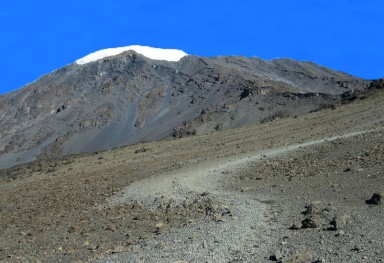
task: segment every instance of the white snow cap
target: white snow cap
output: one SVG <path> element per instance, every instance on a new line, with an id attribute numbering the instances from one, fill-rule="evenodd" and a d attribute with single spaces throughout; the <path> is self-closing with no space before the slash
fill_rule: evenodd
<path id="1" fill-rule="evenodd" d="M 175 49 L 165 49 L 149 47 L 150 46 L 131 45 L 131 46 L 112 48 L 105 49 L 97 51 L 75 61 L 78 64 L 82 65 L 108 57 L 117 55 L 129 50 L 132 50 L 150 59 L 159 60 L 172 61 L 176 62 L 188 54 L 183 51 Z"/>

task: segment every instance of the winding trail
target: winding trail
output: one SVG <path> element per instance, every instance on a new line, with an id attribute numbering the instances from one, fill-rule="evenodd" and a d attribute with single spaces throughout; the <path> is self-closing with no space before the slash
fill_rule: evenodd
<path id="1" fill-rule="evenodd" d="M 159 177 L 150 178 L 134 182 L 117 195 L 109 199 L 100 207 L 116 205 L 133 200 L 137 200 L 150 206 L 154 196 L 160 196 L 181 202 L 192 195 L 208 192 L 219 202 L 228 206 L 234 216 L 230 219 L 219 223 L 211 221 L 198 225 L 192 224 L 159 236 L 155 239 L 147 241 L 142 252 L 137 254 L 131 253 L 124 253 L 113 255 L 98 262 L 108 263 L 113 262 L 228 262 L 228 258 L 252 262 L 252 257 L 259 257 L 265 254 L 275 241 L 273 234 L 274 226 L 272 220 L 274 208 L 240 192 L 229 191 L 222 187 L 221 182 L 226 180 L 234 170 L 246 167 L 248 163 L 260 161 L 269 158 L 293 152 L 299 149 L 339 139 L 351 137 L 378 130 L 377 129 L 352 132 L 321 139 L 279 147 L 273 149 L 258 151 L 251 154 L 233 156 L 230 158 L 194 164 Z M 160 243 L 170 249 L 167 253 L 158 247 Z"/>
<path id="2" fill-rule="evenodd" d="M 247 163 L 261 161 L 261 160 L 289 153 L 299 149 L 339 139 L 351 137 L 370 132 L 381 130 L 381 129 L 357 131 L 321 139 L 313 140 L 306 142 L 288 145 L 267 150 L 258 151 L 250 154 L 233 156 L 229 158 L 204 162 L 193 164 L 186 168 L 179 169 L 165 175 L 153 177 L 134 182 L 125 188 L 117 195 L 107 200 L 107 203 L 111 205 L 123 203 L 130 199 L 144 199 L 149 196 L 155 195 L 159 195 L 177 198 L 192 191 L 197 193 L 210 192 L 216 195 L 233 195 L 233 192 L 226 192 L 220 186 L 220 180 L 225 180 L 227 171 L 245 167 Z"/>

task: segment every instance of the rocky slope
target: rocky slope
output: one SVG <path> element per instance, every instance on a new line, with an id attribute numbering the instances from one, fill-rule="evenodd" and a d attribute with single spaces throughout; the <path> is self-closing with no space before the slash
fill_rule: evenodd
<path id="1" fill-rule="evenodd" d="M 38 158 L 49 158 L 69 154 L 98 151 L 146 141 L 151 141 L 166 137 L 181 137 L 193 134 L 204 134 L 212 131 L 238 127 L 248 124 L 263 122 L 285 117 L 298 115 L 333 105 L 343 100 L 351 98 L 352 91 L 367 89 L 369 82 L 310 63 L 283 59 L 267 61 L 256 58 L 232 57 L 205 57 L 187 56 L 176 62 L 151 60 L 131 50 L 118 55 L 82 65 L 72 64 L 60 69 L 17 91 L 0 96 L 0 168 L 8 167 Z"/>
<path id="2" fill-rule="evenodd" d="M 97 153 L 68 156 L 58 159 L 36 161 L 0 171 L 0 262 L 96 262 L 101 263 L 124 262 L 279 262 L 287 263 L 322 262 L 332 263 L 349 262 L 383 262 L 384 248 L 382 219 L 384 215 L 383 197 L 384 183 L 382 164 L 384 160 L 384 97 L 382 81 L 376 81 L 367 92 L 350 103 L 296 117 L 292 117 L 250 126 L 179 139 L 140 144 Z"/>

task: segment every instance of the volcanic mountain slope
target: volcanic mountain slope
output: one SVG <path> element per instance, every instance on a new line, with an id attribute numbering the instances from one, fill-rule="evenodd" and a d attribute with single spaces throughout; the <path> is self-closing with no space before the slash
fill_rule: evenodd
<path id="1" fill-rule="evenodd" d="M 283 117 L 298 115 L 332 105 L 348 97 L 355 90 L 363 90 L 368 87 L 369 82 L 343 73 L 334 71 L 311 63 L 282 59 L 267 61 L 256 58 L 232 57 L 208 57 L 184 56 L 178 61 L 153 60 L 131 50 L 117 55 L 79 64 L 75 63 L 62 68 L 17 91 L 0 96 L 0 167 L 5 168 L 37 158 L 44 158 L 76 153 L 97 151 L 145 141 L 151 141 L 170 136 L 177 137 L 193 134 L 202 134 L 216 130 L 238 127 L 243 125 L 267 121 Z"/>
<path id="2" fill-rule="evenodd" d="M 266 123 L 173 140 L 166 140 L 129 146 L 91 154 L 73 155 L 50 160 L 39 160 L 0 171 L 0 261 L 5 263 L 26 262 L 89 262 L 106 263 L 129 262 L 260 262 L 264 263 L 279 262 L 286 263 L 325 262 L 329 263 L 352 262 L 383 262 L 384 249 L 383 228 L 384 205 L 382 201 L 384 188 L 383 164 L 384 160 L 384 91 L 371 88 L 364 96 L 350 103 L 296 117 L 290 117 Z M 383 81 L 376 81 L 374 86 L 383 89 Z M 376 203 L 371 197 L 376 193 Z"/>

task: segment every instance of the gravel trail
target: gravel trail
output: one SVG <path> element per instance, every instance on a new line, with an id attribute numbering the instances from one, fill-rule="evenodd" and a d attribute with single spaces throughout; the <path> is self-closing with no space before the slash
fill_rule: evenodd
<path id="1" fill-rule="evenodd" d="M 159 235 L 155 238 L 137 246 L 133 251 L 116 254 L 96 262 L 100 263 L 125 262 L 253 262 L 257 257 L 260 262 L 267 261 L 270 248 L 275 241 L 274 232 L 278 227 L 274 222 L 275 215 L 273 202 L 266 200 L 260 200 L 244 192 L 231 191 L 225 188 L 223 182 L 236 171 L 245 168 L 249 162 L 256 162 L 292 152 L 307 147 L 344 138 L 347 138 L 366 133 L 371 131 L 364 130 L 347 133 L 326 138 L 269 149 L 229 159 L 223 159 L 194 164 L 187 167 L 159 177 L 149 178 L 134 182 L 118 194 L 99 207 L 112 206 L 134 200 L 138 200 L 147 206 L 155 205 L 154 198 L 160 198 L 173 201 L 176 205 L 197 196 L 208 195 L 226 209 L 222 216 L 213 220 L 203 220 L 203 222 L 193 222 L 189 225 Z"/>

